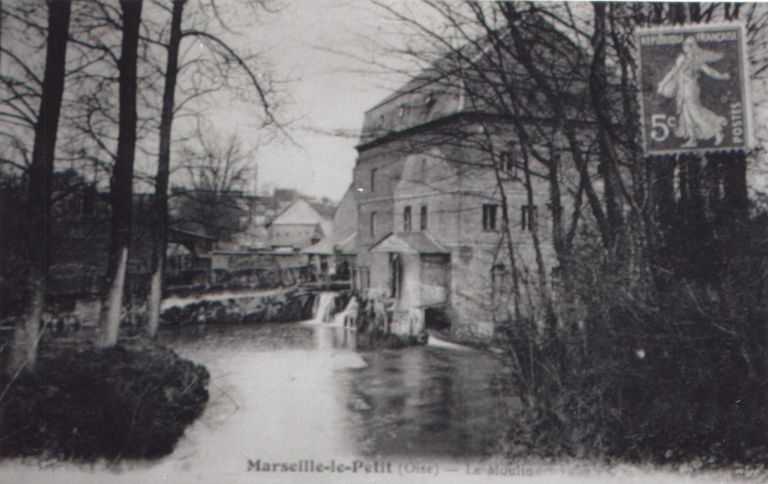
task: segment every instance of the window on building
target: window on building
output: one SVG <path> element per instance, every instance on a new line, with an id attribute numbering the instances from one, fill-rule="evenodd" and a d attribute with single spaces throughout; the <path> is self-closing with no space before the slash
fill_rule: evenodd
<path id="1" fill-rule="evenodd" d="M 532 230 L 536 227 L 537 221 L 537 205 L 523 205 L 521 208 L 521 228 L 524 230 Z"/>
<path id="2" fill-rule="evenodd" d="M 403 264 L 401 255 L 392 253 L 394 254 L 390 254 L 390 297 L 400 299 L 402 293 L 403 275 Z"/>
<path id="3" fill-rule="evenodd" d="M 376 231 L 376 212 L 371 212 L 370 217 L 370 236 L 374 238 Z"/>
<path id="4" fill-rule="evenodd" d="M 427 230 L 428 224 L 428 210 L 426 205 L 422 205 L 420 211 L 420 230 L 422 231 Z"/>
<path id="5" fill-rule="evenodd" d="M 407 206 L 404 208 L 403 217 L 403 230 L 406 231 L 411 231 L 412 229 L 412 221 L 411 206 Z"/>
<path id="6" fill-rule="evenodd" d="M 505 283 L 506 269 L 504 263 L 498 262 L 493 265 L 491 273 L 492 283 L 492 288 L 498 288 L 502 287 L 504 281 Z"/>
<path id="7" fill-rule="evenodd" d="M 497 220 L 496 220 L 498 208 L 498 204 L 483 204 L 482 209 L 482 222 L 484 231 L 495 231 L 497 228 Z"/>
<path id="8" fill-rule="evenodd" d="M 376 174 L 377 170 L 378 169 L 374 168 L 371 170 L 370 177 L 370 190 L 371 192 L 375 192 L 376 188 L 375 181 L 376 183 Z"/>
<path id="9" fill-rule="evenodd" d="M 496 262 L 491 269 L 491 296 L 494 303 L 500 302 L 504 293 L 508 291 L 510 283 L 508 276 L 509 274 L 505 266 L 502 262 Z"/>
<path id="10" fill-rule="evenodd" d="M 511 178 L 515 179 L 519 178 L 518 173 L 518 166 L 516 162 L 514 152 L 512 151 L 503 151 L 500 155 L 500 168 L 502 172 Z"/>

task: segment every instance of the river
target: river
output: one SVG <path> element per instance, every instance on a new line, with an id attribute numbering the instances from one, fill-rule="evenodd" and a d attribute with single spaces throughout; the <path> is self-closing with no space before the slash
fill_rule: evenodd
<path id="1" fill-rule="evenodd" d="M 162 331 L 160 339 L 185 357 L 205 365 L 210 371 L 210 400 L 203 415 L 189 427 L 172 454 L 154 462 L 99 462 L 92 465 L 19 459 L 3 461 L 0 470 L 1 483 L 195 483 L 237 483 L 404 482 L 409 483 L 452 482 L 625 482 L 688 482 L 687 477 L 659 470 L 629 466 L 598 471 L 589 463 L 548 466 L 513 464 L 492 470 L 483 459 L 504 431 L 513 400 L 503 386 L 507 380 L 504 365 L 491 353 L 433 342 L 426 347 L 370 352 L 356 352 L 352 334 L 338 325 L 309 321 L 252 325 L 218 325 Z M 707 476 L 712 482 L 731 481 L 726 474 Z M 275 473 L 274 464 L 287 466 Z"/>
<path id="2" fill-rule="evenodd" d="M 163 341 L 191 360 L 204 364 L 211 373 L 211 401 L 203 418 L 211 427 L 200 437 L 215 445 L 233 447 L 229 457 L 242 460 L 259 455 L 270 459 L 303 458 L 341 455 L 425 457 L 477 456 L 490 452 L 503 427 L 504 415 L 509 399 L 499 392 L 504 367 L 490 354 L 476 350 L 435 347 L 415 347 L 406 349 L 359 353 L 353 349 L 353 334 L 340 327 L 321 324 L 289 323 L 254 326 L 209 327 L 200 332 L 166 332 Z"/>
<path id="3" fill-rule="evenodd" d="M 103 462 L 90 467 L 56 462 L 42 464 L 16 461 L 0 468 L 0 478 L 14 468 L 24 477 L 19 482 L 51 482 L 65 476 L 71 482 L 103 482 L 105 478 L 122 482 L 255 482 L 292 481 L 289 474 L 259 474 L 254 464 L 307 460 L 322 464 L 334 460 L 345 465 L 377 465 L 382 474 L 396 473 L 398 462 L 431 462 L 482 457 L 494 450 L 494 444 L 503 431 L 510 400 L 500 389 L 504 380 L 504 366 L 490 353 L 452 345 L 439 345 L 361 353 L 354 349 L 354 334 L 337 324 L 314 321 L 252 325 L 214 325 L 161 331 L 160 340 L 183 356 L 207 367 L 210 373 L 210 400 L 203 415 L 191 425 L 171 455 L 152 463 L 123 462 L 113 466 Z M 305 476 L 303 481 L 316 482 L 322 475 L 315 473 Z M 389 473 L 383 466 L 389 461 Z"/>

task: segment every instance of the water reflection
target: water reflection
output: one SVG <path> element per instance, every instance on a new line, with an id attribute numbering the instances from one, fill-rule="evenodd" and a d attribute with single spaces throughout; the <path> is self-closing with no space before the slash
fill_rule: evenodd
<path id="1" fill-rule="evenodd" d="M 421 347 L 398 350 L 358 353 L 354 351 L 354 335 L 342 327 L 320 323 L 307 322 L 253 327 L 244 326 L 210 327 L 198 334 L 180 332 L 165 334 L 165 340 L 187 357 L 206 364 L 214 376 L 221 370 L 233 385 L 254 385 L 273 392 L 268 404 L 278 406 L 286 412 L 274 416 L 286 432 L 305 434 L 306 439 L 335 440 L 337 449 L 354 454 L 382 456 L 476 456 L 490 451 L 503 430 L 501 423 L 508 417 L 509 398 L 498 391 L 499 382 L 504 380 L 504 368 L 494 357 L 483 352 Z M 312 424 L 297 427 L 291 415 L 311 415 Z M 310 432 L 317 421 L 334 424 L 323 426 L 329 436 Z M 283 446 L 289 451 L 291 447 L 277 437 L 269 451 Z M 237 368 L 244 368 L 235 381 L 231 381 Z M 317 400 L 325 398 L 327 405 L 319 408 Z"/>
<path id="2" fill-rule="evenodd" d="M 395 352 L 372 353 L 364 355 L 370 367 L 359 371 L 349 381 L 350 392 L 357 398 L 363 398 L 370 407 L 358 411 L 362 418 L 356 434 L 362 452 L 369 455 L 400 456 L 477 456 L 492 451 L 504 426 L 500 424 L 508 417 L 509 400 L 495 392 L 502 366 L 490 356 L 479 352 L 455 352 L 431 348 L 412 348 Z"/>
<path id="3" fill-rule="evenodd" d="M 245 471 L 249 459 L 273 460 L 354 458 L 362 456 L 445 457 L 473 457 L 488 449 L 500 431 L 505 398 L 493 395 L 494 379 L 504 371 L 500 364 L 486 353 L 422 347 L 393 351 L 359 353 L 354 350 L 353 334 L 338 326 L 306 322 L 256 325 L 211 326 L 161 331 L 160 339 L 183 356 L 206 366 L 210 372 L 210 401 L 202 417 L 191 426 L 170 456 L 150 463 L 122 462 L 119 475 L 105 462 L 92 467 L 60 462 L 45 471 L 22 461 L 4 464 L 0 478 L 25 476 L 25 482 L 57 482 L 62 475 L 70 482 L 253 482 Z"/>

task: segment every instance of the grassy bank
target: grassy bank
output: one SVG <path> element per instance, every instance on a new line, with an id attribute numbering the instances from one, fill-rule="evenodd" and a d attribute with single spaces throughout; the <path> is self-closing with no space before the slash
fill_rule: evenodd
<path id="1" fill-rule="evenodd" d="M 209 375 L 206 369 L 180 357 L 170 349 L 143 338 L 125 338 L 112 348 L 98 349 L 86 342 L 50 342 L 41 346 L 37 370 L 34 375 L 22 375 L 12 382 L 5 376 L 0 383 L 0 388 L 6 390 L 0 402 L 0 457 L 33 456 L 81 461 L 122 458 L 143 459 L 156 458 L 170 453 L 188 425 L 202 414 L 208 398 L 207 386 Z"/>

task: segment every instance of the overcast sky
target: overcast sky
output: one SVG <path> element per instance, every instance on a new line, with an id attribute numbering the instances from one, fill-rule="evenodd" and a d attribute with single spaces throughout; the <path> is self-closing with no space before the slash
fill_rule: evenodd
<path id="1" fill-rule="evenodd" d="M 263 16 L 262 25 L 254 25 L 247 39 L 265 50 L 275 77 L 295 80 L 285 87 L 293 100 L 282 116 L 295 120 L 288 132 L 300 146 L 293 146 L 289 143 L 272 143 L 261 148 L 257 155 L 259 186 L 292 187 L 312 196 L 326 196 L 338 201 L 350 183 L 356 156 L 356 138 L 330 134 L 339 131 L 358 131 L 362 125 L 364 112 L 386 96 L 401 79 L 376 77 L 363 72 L 368 66 L 350 56 L 336 54 L 330 51 L 344 51 L 366 59 L 374 54 L 363 40 L 383 34 L 387 21 L 373 13 L 373 7 L 365 1 L 319 0 L 307 1 L 285 0 L 283 9 L 276 13 Z M 220 108 L 215 117 L 218 129 L 231 132 L 236 129 L 246 141 L 252 135 L 255 124 L 252 110 L 258 111 L 260 107 L 234 104 Z"/>
<path id="2" fill-rule="evenodd" d="M 262 190 L 277 187 L 296 188 L 305 194 L 340 200 L 351 181 L 356 155 L 357 137 L 338 133 L 355 133 L 361 128 L 365 111 L 375 105 L 406 79 L 401 76 L 381 74 L 380 69 L 361 60 L 375 58 L 377 62 L 382 61 L 382 51 L 373 46 L 377 43 L 397 44 L 403 42 L 402 26 L 387 20 L 383 10 L 367 0 L 276 0 L 283 7 L 275 13 L 261 15 L 259 24 L 237 27 L 238 32 L 244 32 L 240 40 L 256 50 L 264 51 L 265 67 L 277 79 L 291 79 L 290 83 L 282 87 L 291 98 L 290 105 L 281 112 L 282 118 L 294 120 L 288 131 L 298 146 L 285 142 L 272 142 L 259 148 L 254 161 L 258 167 L 258 187 Z M 237 131 L 245 143 L 255 143 L 261 106 L 232 102 L 222 104 L 213 115 L 217 133 L 222 136 Z M 430 11 L 414 0 L 383 0 L 400 10 L 406 9 L 423 19 Z M 760 109 L 757 113 L 759 120 L 768 119 L 768 110 Z M 765 99 L 760 83 L 760 92 L 755 99 Z M 389 58 L 384 62 L 391 64 L 393 59 Z M 758 127 L 765 126 L 764 122 L 758 122 Z M 409 61 L 404 59 L 400 69 Z"/>

